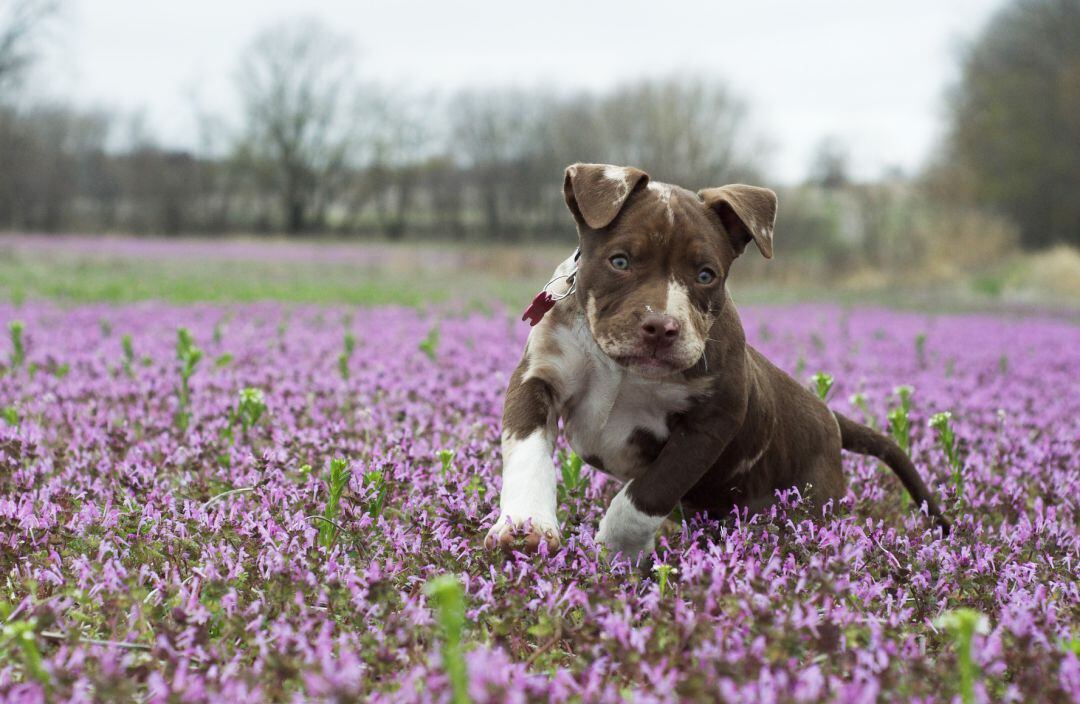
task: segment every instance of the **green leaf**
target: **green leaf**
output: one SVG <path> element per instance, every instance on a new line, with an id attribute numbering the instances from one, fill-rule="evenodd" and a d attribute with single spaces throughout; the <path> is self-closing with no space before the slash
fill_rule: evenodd
<path id="1" fill-rule="evenodd" d="M 467 671 L 461 647 L 462 636 L 466 622 L 464 590 L 458 578 L 453 575 L 445 574 L 428 580 L 424 587 L 424 592 L 433 603 L 437 622 L 443 642 L 441 650 L 442 664 L 451 683 L 452 696 L 451 700 L 453 704 L 465 704 L 469 702 Z"/>
<path id="2" fill-rule="evenodd" d="M 325 548 L 330 549 L 336 540 L 337 534 L 336 520 L 339 514 L 341 497 L 351 478 L 351 470 L 346 459 L 341 458 L 331 459 L 329 474 L 327 503 L 323 515 L 324 520 L 320 522 L 319 541 Z"/>
<path id="3" fill-rule="evenodd" d="M 17 410 L 13 405 L 0 409 L 0 417 L 9 425 L 15 427 L 19 425 L 20 421 L 20 417 Z"/>
<path id="4" fill-rule="evenodd" d="M 436 360 L 441 334 L 440 329 L 438 325 L 434 325 L 429 331 L 425 339 L 419 345 L 419 350 L 425 354 L 432 361 Z"/>
<path id="5" fill-rule="evenodd" d="M 25 351 L 23 334 L 25 329 L 25 325 L 22 321 L 16 320 L 9 323 L 9 332 L 12 350 L 10 361 L 10 366 L 13 368 L 21 367 L 25 361 Z"/>
<path id="6" fill-rule="evenodd" d="M 5 625 L 0 633 L 0 641 L 12 644 L 21 652 L 26 671 L 29 675 L 42 684 L 49 685 L 51 681 L 49 674 L 43 667 L 41 654 L 36 642 L 35 624 L 34 620 L 17 620 Z"/>
<path id="7" fill-rule="evenodd" d="M 436 458 L 441 462 L 441 474 L 444 478 L 449 473 L 452 467 L 452 463 L 456 453 L 453 449 L 444 449 L 436 452 Z"/>
<path id="8" fill-rule="evenodd" d="M 935 621 L 935 625 L 946 630 L 952 635 L 954 647 L 957 655 L 960 693 L 964 704 L 973 704 L 975 700 L 974 684 L 978 674 L 978 667 L 972 658 L 972 646 L 975 633 L 988 633 L 988 619 L 981 612 L 968 608 L 961 608 L 941 615 Z"/>
<path id="9" fill-rule="evenodd" d="M 817 394 L 822 401 L 825 401 L 834 383 L 834 378 L 830 375 L 822 372 L 818 372 L 811 377 L 812 381 L 814 382 Z"/>

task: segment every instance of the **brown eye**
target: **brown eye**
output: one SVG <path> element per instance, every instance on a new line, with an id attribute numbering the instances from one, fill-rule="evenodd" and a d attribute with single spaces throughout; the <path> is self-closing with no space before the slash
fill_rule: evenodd
<path id="1" fill-rule="evenodd" d="M 713 282 L 716 278 L 716 274 L 712 269 L 705 267 L 698 272 L 696 279 L 697 283 L 703 285 L 707 285 Z"/>
<path id="2" fill-rule="evenodd" d="M 628 257 L 621 254 L 613 255 L 609 260 L 610 265 L 617 270 L 622 271 L 628 270 L 630 265 Z"/>

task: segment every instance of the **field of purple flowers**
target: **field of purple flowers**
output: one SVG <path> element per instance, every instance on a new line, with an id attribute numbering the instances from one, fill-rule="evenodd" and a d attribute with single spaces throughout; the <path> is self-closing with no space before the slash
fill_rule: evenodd
<path id="1" fill-rule="evenodd" d="M 383 307 L 88 305 L 65 308 L 38 301 L 0 310 L 0 701 L 151 701 L 749 701 L 1077 701 L 1080 697 L 1080 528 L 1080 327 L 1063 319 L 915 314 L 824 306 L 752 307 L 742 311 L 750 340 L 781 366 L 808 383 L 818 371 L 833 376 L 830 403 L 909 442 L 913 457 L 955 522 L 948 539 L 907 508 L 900 484 L 874 461 L 847 455 L 850 495 L 838 512 L 812 521 L 793 491 L 770 515 L 708 523 L 692 517 L 666 528 L 651 575 L 605 560 L 593 542 L 594 529 L 615 485 L 564 456 L 560 500 L 565 545 L 551 555 L 493 554 L 482 549 L 483 531 L 496 514 L 502 393 L 528 330 L 514 316 Z"/>

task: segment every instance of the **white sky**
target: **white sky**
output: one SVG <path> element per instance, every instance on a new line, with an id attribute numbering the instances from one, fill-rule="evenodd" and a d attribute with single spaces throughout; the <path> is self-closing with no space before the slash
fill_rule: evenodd
<path id="1" fill-rule="evenodd" d="M 419 92 L 493 84 L 604 89 L 622 80 L 683 72 L 723 76 L 749 103 L 754 124 L 773 146 L 769 163 L 773 178 L 788 182 L 803 178 L 814 147 L 823 136 L 836 135 L 847 141 L 856 175 L 870 178 L 895 165 L 912 172 L 924 162 L 940 135 L 945 89 L 955 78 L 959 50 L 1003 0 L 815 1 L 701 2 L 580 0 L 562 1 L 384 0 L 380 2 L 335 0 L 71 0 L 53 31 L 37 92 L 72 99 L 82 106 L 144 112 L 149 127 L 171 146 L 193 144 L 192 94 L 208 107 L 228 113 L 233 109 L 232 80 L 238 55 L 258 29 L 280 20 L 314 15 L 355 41 L 362 78 L 405 86 Z"/>

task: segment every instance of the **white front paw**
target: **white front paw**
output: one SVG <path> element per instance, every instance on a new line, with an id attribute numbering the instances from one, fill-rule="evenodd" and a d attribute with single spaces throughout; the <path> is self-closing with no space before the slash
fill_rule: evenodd
<path id="1" fill-rule="evenodd" d="M 636 563 L 645 555 L 651 553 L 655 547 L 655 536 L 665 517 L 651 516 L 637 509 L 626 494 L 628 484 L 617 494 L 600 522 L 595 539 L 614 553 L 621 553 Z"/>
<path id="2" fill-rule="evenodd" d="M 643 553 L 647 554 L 653 552 L 655 545 L 655 533 L 650 533 L 646 535 L 637 534 L 623 530 L 613 521 L 606 514 L 600 522 L 596 536 L 596 540 L 614 554 L 621 553 L 636 562 Z"/>
<path id="3" fill-rule="evenodd" d="M 547 517 L 537 516 L 527 516 L 521 517 L 501 514 L 498 520 L 489 530 L 485 539 L 485 546 L 490 549 L 498 547 L 504 548 L 511 546 L 515 539 L 520 537 L 524 540 L 525 546 L 528 550 L 537 550 L 541 541 L 545 541 L 549 549 L 553 550 L 559 547 L 561 541 L 557 521 L 554 516 Z"/>

